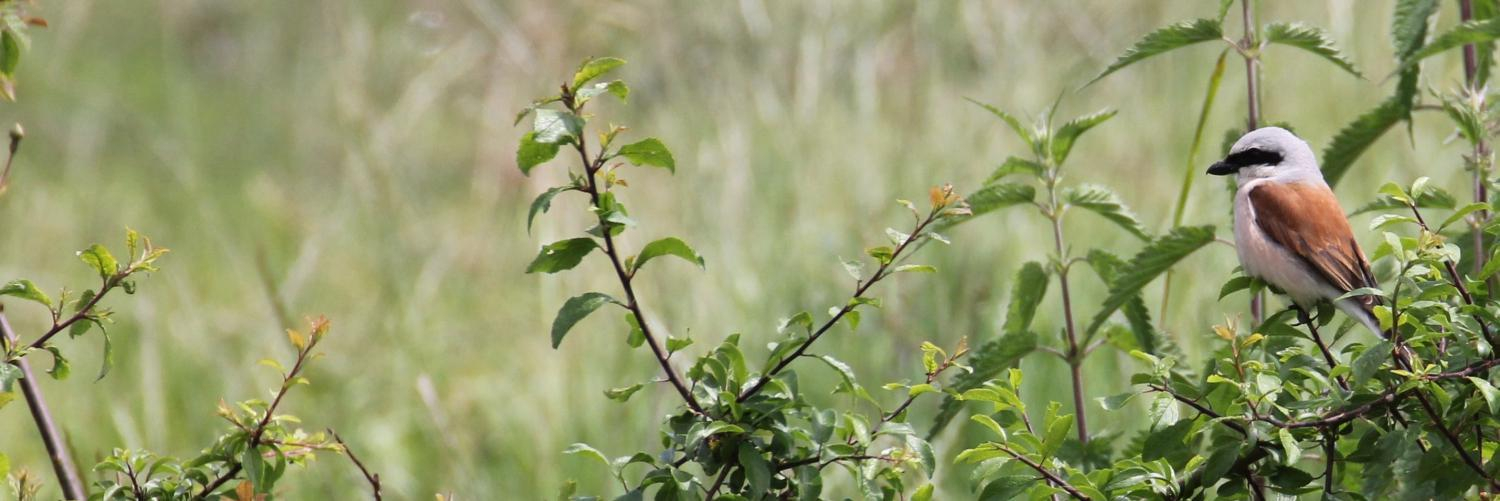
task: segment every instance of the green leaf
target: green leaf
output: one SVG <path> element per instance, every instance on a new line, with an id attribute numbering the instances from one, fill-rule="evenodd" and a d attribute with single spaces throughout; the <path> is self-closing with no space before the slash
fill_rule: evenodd
<path id="1" fill-rule="evenodd" d="M 750 488 L 750 499 L 759 499 L 765 495 L 769 488 L 771 477 L 770 465 L 762 455 L 749 442 L 741 442 L 737 455 L 740 466 L 744 469 L 745 476 Z"/>
<path id="2" fill-rule="evenodd" d="M 1407 59 L 1426 43 L 1432 17 L 1438 10 L 1438 0 L 1398 0 L 1393 13 L 1391 30 L 1395 59 L 1399 61 Z M 1401 103 L 1404 111 L 1404 118 L 1410 125 L 1410 112 L 1411 104 L 1416 95 L 1420 68 L 1416 64 L 1401 70 L 1393 99 Z"/>
<path id="3" fill-rule="evenodd" d="M 16 68 L 21 57 L 21 45 L 13 32 L 7 30 L 0 34 L 0 73 L 8 77 L 14 77 Z"/>
<path id="4" fill-rule="evenodd" d="M 1144 59 L 1186 46 L 1207 41 L 1223 39 L 1221 23 L 1213 19 L 1196 19 L 1175 24 L 1157 30 L 1148 34 L 1118 58 L 1099 75 L 1089 82 L 1089 85 L 1120 69 Z"/>
<path id="5" fill-rule="evenodd" d="M 81 260 L 87 264 L 97 272 L 101 278 L 107 279 L 111 276 L 118 272 L 118 264 L 115 258 L 108 249 L 99 244 L 94 244 L 88 248 L 77 253 Z"/>
<path id="6" fill-rule="evenodd" d="M 1059 127 L 1051 139 L 1051 156 L 1054 165 L 1062 165 L 1069 154 L 1078 137 L 1092 128 L 1115 116 L 1117 112 L 1112 110 L 1102 110 L 1091 114 L 1076 118 Z"/>
<path id="7" fill-rule="evenodd" d="M 1226 49 L 1221 51 L 1209 80 L 1207 90 L 1199 111 L 1192 141 L 1185 162 L 1183 179 L 1173 214 L 1172 227 L 1181 226 L 1183 218 L 1186 212 L 1186 206 L 1191 187 L 1201 167 L 1197 162 L 1196 158 L 1201 147 L 1207 120 L 1214 103 L 1224 75 L 1226 66 L 1225 62 L 1229 51 Z"/>
<path id="8" fill-rule="evenodd" d="M 1498 390 L 1490 383 L 1486 380 L 1471 376 L 1467 377 L 1481 393 L 1487 404 L 1490 412 L 1492 416 L 1500 416 L 1500 390 Z"/>
<path id="9" fill-rule="evenodd" d="M 536 197 L 530 206 L 527 221 L 527 231 L 529 235 L 534 219 L 538 213 L 547 213 L 550 209 L 551 202 L 555 196 L 563 192 L 572 190 L 572 186 L 560 186 L 551 188 Z"/>
<path id="10" fill-rule="evenodd" d="M 538 272 L 553 273 L 574 268 L 581 262 L 583 258 L 599 246 L 593 239 L 584 237 L 559 241 L 544 246 L 536 257 L 526 270 L 526 274 Z"/>
<path id="11" fill-rule="evenodd" d="M 583 120 L 571 112 L 542 108 L 536 110 L 533 125 L 533 132 L 530 140 L 536 143 L 559 145 L 572 142 L 581 135 L 583 127 Z"/>
<path id="12" fill-rule="evenodd" d="M 1048 275 L 1040 263 L 1032 261 L 1026 263 L 1018 270 L 1012 283 L 1006 315 L 1002 330 L 1006 335 L 1020 333 L 1029 330 L 1038 308 L 1045 295 L 1049 284 Z"/>
<path id="13" fill-rule="evenodd" d="M 641 252 L 634 262 L 632 273 L 639 271 L 646 262 L 657 257 L 669 255 L 676 256 L 696 264 L 701 268 L 705 268 L 704 259 L 699 255 L 688 245 L 680 239 L 673 237 L 667 237 L 649 243 Z"/>
<path id="14" fill-rule="evenodd" d="M 1473 44 L 1493 42 L 1500 37 L 1500 17 L 1490 19 L 1470 21 L 1456 26 L 1449 31 L 1438 36 L 1428 44 L 1401 61 L 1400 69 L 1414 65 L 1422 59 L 1469 44 Z"/>
<path id="15" fill-rule="evenodd" d="M 693 344 L 693 340 L 690 338 L 678 338 L 669 336 L 666 341 L 665 344 L 669 354 L 682 350 Z"/>
<path id="16" fill-rule="evenodd" d="M 46 350 L 52 354 L 53 358 L 53 367 L 46 372 L 55 380 L 63 380 L 67 379 L 71 372 L 71 365 L 67 359 L 61 354 L 60 350 L 55 347 L 47 346 Z"/>
<path id="17" fill-rule="evenodd" d="M 1246 290 L 1251 288 L 1255 280 L 1251 277 L 1243 275 L 1237 275 L 1226 282 L 1221 288 L 1218 299 L 1221 300 L 1229 295 L 1242 290 Z"/>
<path id="18" fill-rule="evenodd" d="M 1210 454 L 1203 466 L 1203 473 L 1200 485 L 1213 485 L 1227 473 L 1239 457 L 1240 443 L 1231 443 L 1215 448 Z"/>
<path id="19" fill-rule="evenodd" d="M 979 387 L 1006 369 L 1014 366 L 1024 357 L 1037 349 L 1038 341 L 1035 333 L 1028 331 L 1021 331 L 1002 335 L 979 346 L 969 358 L 973 371 L 956 377 L 950 388 L 960 392 Z M 963 406 L 962 401 L 949 395 L 944 401 L 929 433 L 929 437 L 936 435 L 956 416 Z"/>
<path id="20" fill-rule="evenodd" d="M 1398 99 L 1393 97 L 1383 102 L 1375 108 L 1358 117 L 1338 132 L 1323 152 L 1322 172 L 1327 183 L 1331 186 L 1335 185 L 1363 153 L 1390 128 L 1408 116 L 1409 103 L 1404 104 Z"/>
<path id="21" fill-rule="evenodd" d="M 624 60 L 613 57 L 600 57 L 590 59 L 584 62 L 577 71 L 574 76 L 572 88 L 576 89 L 596 78 L 613 70 L 625 64 Z"/>
<path id="22" fill-rule="evenodd" d="M 1110 287 L 1110 292 L 1100 309 L 1084 332 L 1093 333 L 1117 310 L 1157 277 L 1185 257 L 1213 241 L 1215 237 L 1213 226 L 1192 226 L 1175 228 L 1170 233 L 1151 242 L 1131 259 L 1121 274 Z"/>
<path id="23" fill-rule="evenodd" d="M 1029 185 L 1014 183 L 993 183 L 965 197 L 970 206 L 973 216 L 977 216 L 997 210 L 1013 206 L 1032 202 L 1035 197 L 1035 188 Z M 970 217 L 953 220 L 943 226 L 946 228 L 975 218 Z"/>
<path id="24" fill-rule="evenodd" d="M 533 131 L 525 134 L 521 139 L 516 154 L 516 164 L 524 175 L 529 176 L 529 172 L 535 167 L 555 157 L 561 147 L 556 143 L 542 143 L 536 141 L 537 132 Z M 534 215 L 536 206 L 534 202 L 532 214 Z M 530 226 L 530 218 L 528 218 L 528 231 Z"/>
<path id="25" fill-rule="evenodd" d="M 935 487 L 932 483 L 925 483 L 912 493 L 911 501 L 930 501 L 932 500 Z"/>
<path id="26" fill-rule="evenodd" d="M 1357 77 L 1363 78 L 1352 62 L 1337 49 L 1328 34 L 1319 28 L 1298 23 L 1290 23 L 1274 22 L 1264 26 L 1264 36 L 1267 43 L 1286 45 L 1302 49 L 1324 58 Z"/>
<path id="27" fill-rule="evenodd" d="M 1391 358 L 1392 346 L 1389 341 L 1382 341 L 1369 347 L 1352 362 L 1352 370 L 1353 382 L 1358 385 L 1362 385 L 1372 377 L 1385 361 Z"/>
<path id="28" fill-rule="evenodd" d="M 969 98 L 964 98 L 972 103 L 979 106 L 1004 121 L 1016 134 L 1016 135 L 1030 146 L 1035 147 L 1036 143 L 1036 139 L 1032 131 L 1026 127 L 1015 117 L 1001 110 L 994 106 Z"/>
<path id="29" fill-rule="evenodd" d="M 1143 226 L 1130 209 L 1126 207 L 1116 194 L 1108 188 L 1100 185 L 1086 184 L 1065 189 L 1062 195 L 1065 202 L 1069 205 L 1089 210 L 1105 218 L 1119 226 L 1134 236 L 1143 240 L 1150 240 L 1150 236 L 1146 232 Z"/>
<path id="30" fill-rule="evenodd" d="M 642 388 L 644 384 L 638 383 L 625 387 L 610 389 L 604 392 L 605 396 L 610 399 L 619 402 L 626 402 L 631 396 Z"/>
<path id="31" fill-rule="evenodd" d="M 637 165 L 661 167 L 675 173 L 675 161 L 671 153 L 661 141 L 655 138 L 647 138 L 640 141 L 621 147 L 617 154 L 624 156 L 632 163 Z"/>
<path id="32" fill-rule="evenodd" d="M 901 265 L 894 268 L 893 272 L 911 272 L 934 273 L 938 270 L 933 266 L 929 265 L 911 264 Z"/>
<path id="33" fill-rule="evenodd" d="M 1464 206 L 1458 209 L 1441 223 L 1435 230 L 1440 232 L 1455 223 L 1463 219 L 1474 212 L 1487 210 L 1491 209 L 1488 203 L 1476 202 Z"/>
<path id="34" fill-rule="evenodd" d="M 1281 428 L 1278 432 L 1279 439 L 1285 453 L 1285 457 L 1282 463 L 1288 466 L 1295 465 L 1300 460 L 1301 452 L 1300 446 L 1289 430 L 1285 428 Z"/>
<path id="35" fill-rule="evenodd" d="M 1045 167 L 1033 161 L 1017 157 L 1011 156 L 984 181 L 984 185 L 988 185 L 1014 174 L 1025 173 L 1039 178 L 1045 173 Z"/>
<path id="36" fill-rule="evenodd" d="M 1137 390 L 1124 393 L 1118 394 L 1107 397 L 1099 397 L 1098 400 L 1104 410 L 1113 411 L 1123 408 L 1125 404 L 1140 394 Z"/>
<path id="37" fill-rule="evenodd" d="M 597 83 L 578 89 L 576 93 L 577 99 L 581 102 L 586 102 L 601 94 L 608 93 L 615 96 L 622 102 L 627 102 L 629 94 L 629 88 L 623 81 L 615 80 L 614 81 Z"/>
<path id="38" fill-rule="evenodd" d="M 107 330 L 104 329 L 103 324 L 99 324 L 102 340 L 101 369 L 96 377 L 96 381 L 101 380 L 109 373 L 114 364 L 112 340 Z"/>
<path id="39" fill-rule="evenodd" d="M 1435 186 L 1427 186 L 1417 198 L 1414 204 L 1419 208 L 1455 209 L 1457 204 L 1456 198 L 1450 193 Z M 1380 198 L 1357 209 L 1350 214 L 1355 215 L 1374 211 L 1395 210 L 1405 213 L 1409 209 L 1405 201 L 1395 198 L 1389 193 L 1385 193 Z M 1385 191 L 1398 194 L 1402 198 L 1407 197 L 1400 187 L 1390 183 Z"/>
<path id="40" fill-rule="evenodd" d="M 619 301 L 606 294 L 595 292 L 590 292 L 568 299 L 563 305 L 555 319 L 551 330 L 552 344 L 554 350 L 558 347 L 563 338 L 575 324 L 606 303 L 614 303 L 624 306 Z"/>
<path id="41" fill-rule="evenodd" d="M 1047 460 L 1053 456 L 1062 445 L 1072 428 L 1075 419 L 1073 415 L 1064 415 L 1058 417 L 1047 424 L 1041 452 L 1043 457 L 1042 464 L 1047 464 Z"/>
<path id="42" fill-rule="evenodd" d="M 49 308 L 52 308 L 52 302 L 51 298 L 37 287 L 32 281 L 24 279 L 19 279 L 5 284 L 4 286 L 0 286 L 0 296 L 13 296 L 43 304 Z"/>
<path id="43" fill-rule="evenodd" d="M 583 443 L 573 443 L 562 452 L 565 454 L 582 456 L 599 462 L 608 468 L 613 469 L 612 464 L 604 454 L 590 445 Z"/>

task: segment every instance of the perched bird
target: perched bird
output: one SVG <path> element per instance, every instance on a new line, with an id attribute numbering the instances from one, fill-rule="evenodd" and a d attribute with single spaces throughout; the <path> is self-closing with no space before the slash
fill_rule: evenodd
<path id="1" fill-rule="evenodd" d="M 1335 300 L 1349 292 L 1360 288 L 1377 286 L 1367 258 L 1354 238 L 1350 224 L 1336 197 L 1324 180 L 1312 150 L 1307 143 L 1287 130 L 1277 127 L 1265 127 L 1247 133 L 1234 144 L 1229 155 L 1209 168 L 1207 172 L 1213 175 L 1237 175 L 1238 187 L 1234 201 L 1234 228 L 1236 249 L 1245 273 L 1260 279 L 1289 296 L 1299 310 L 1300 317 L 1306 323 L 1309 309 L 1322 301 L 1333 301 L 1335 306 L 1379 335 L 1383 332 L 1372 310 L 1376 297 L 1366 296 Z"/>

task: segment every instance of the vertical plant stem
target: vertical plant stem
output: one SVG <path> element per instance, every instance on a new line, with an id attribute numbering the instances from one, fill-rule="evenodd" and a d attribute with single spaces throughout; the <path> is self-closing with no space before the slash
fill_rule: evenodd
<path id="1" fill-rule="evenodd" d="M 1489 147 L 1482 137 L 1477 139 L 1473 145 L 1473 190 L 1475 202 L 1488 203 L 1486 180 L 1489 166 Z M 1480 86 L 1478 79 L 1478 60 L 1476 47 L 1472 44 L 1465 44 L 1462 51 L 1466 86 L 1469 92 L 1479 92 Z M 1488 257 L 1485 252 L 1483 239 L 1484 232 L 1476 229 L 1473 233 L 1473 272 L 1477 274 L 1482 270 Z M 1467 22 L 1473 19 L 1472 0 L 1459 0 L 1461 22 Z M 1488 211 L 1476 211 L 1473 216 L 1478 229 L 1489 219 Z"/>
<path id="2" fill-rule="evenodd" d="M 1240 43 L 1241 47 L 1241 53 L 1245 61 L 1246 70 L 1247 106 L 1247 133 L 1260 127 L 1259 69 L 1259 54 L 1254 35 L 1254 25 L 1253 0 L 1242 0 L 1243 36 Z M 1252 325 L 1258 326 L 1264 318 L 1263 310 L 1264 298 L 1263 293 L 1257 292 L 1252 294 L 1250 305 L 1250 312 L 1252 319 Z"/>
<path id="3" fill-rule="evenodd" d="M 1211 74 L 1206 93 L 1196 124 L 1193 139 L 1185 160 L 1184 176 L 1174 210 L 1172 228 L 1180 227 L 1184 216 L 1189 193 L 1199 168 L 1194 161 L 1200 149 L 1207 119 L 1215 101 L 1225 71 L 1228 52 L 1227 48 L 1218 58 L 1214 70 Z M 1160 310 L 1158 316 L 1160 328 L 1165 328 L 1166 319 L 1170 302 L 1173 269 L 1168 269 L 1165 276 Z"/>
<path id="4" fill-rule="evenodd" d="M 658 340 L 638 300 L 632 285 L 633 274 L 625 269 L 620 253 L 611 233 L 611 226 L 600 213 L 598 221 L 604 243 L 604 248 L 626 297 L 625 307 L 634 315 L 648 345 L 670 384 L 674 387 L 691 411 L 699 415 L 708 415 L 693 395 L 691 390 L 671 364 L 668 353 Z M 586 144 L 586 135 L 580 135 L 573 144 L 580 157 L 585 174 L 586 184 L 583 188 L 590 198 L 591 206 L 598 208 L 601 200 L 601 190 L 596 176 L 606 159 L 603 145 L 595 158 L 590 158 Z M 572 113 L 581 114 L 580 106 L 575 101 L 573 91 L 565 84 L 563 88 L 563 103 Z"/>
<path id="5" fill-rule="evenodd" d="M 1050 200 L 1049 218 L 1051 219 L 1055 246 L 1055 257 L 1058 263 L 1058 272 L 1064 315 L 1066 339 L 1068 346 L 1066 357 L 1070 370 L 1078 436 L 1080 442 L 1087 445 L 1088 439 L 1084 386 L 1081 374 L 1081 366 L 1085 353 L 1079 349 L 1071 304 L 1071 296 L 1070 291 L 1062 225 L 1062 207 L 1058 200 L 1056 187 L 1058 180 L 1057 168 L 1053 167 L 1047 181 Z"/>
<path id="6" fill-rule="evenodd" d="M 23 376 L 17 382 L 21 389 L 38 431 L 42 439 L 65 499 L 72 500 L 86 499 L 81 478 L 60 431 L 52 418 L 43 394 L 37 384 L 28 362 L 23 357 L 10 362 L 21 370 Z M 0 337 L 4 337 L 0 345 L 7 348 L 19 341 L 3 313 L 0 313 Z"/>

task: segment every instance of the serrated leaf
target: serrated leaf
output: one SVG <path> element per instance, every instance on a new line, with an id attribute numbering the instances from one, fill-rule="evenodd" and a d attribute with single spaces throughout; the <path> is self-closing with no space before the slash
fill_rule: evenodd
<path id="1" fill-rule="evenodd" d="M 1073 426 L 1075 419 L 1073 415 L 1063 415 L 1058 417 L 1047 424 L 1042 446 L 1041 451 L 1043 457 L 1042 464 L 1047 464 L 1047 460 L 1054 456 L 1065 440 Z"/>
<path id="2" fill-rule="evenodd" d="M 540 213 L 545 213 L 549 211 L 551 202 L 555 196 L 561 193 L 573 189 L 569 186 L 561 186 L 551 188 L 536 197 L 531 204 L 528 214 L 527 223 L 527 231 L 529 235 L 535 217 Z"/>
<path id="3" fill-rule="evenodd" d="M 973 220 L 976 216 L 1020 204 L 1031 203 L 1035 197 L 1035 188 L 1029 185 L 1014 183 L 993 183 L 965 197 L 970 207 L 972 213 L 970 217 L 946 220 L 939 229 L 951 227 L 963 222 Z"/>
<path id="4" fill-rule="evenodd" d="M 572 88 L 577 89 L 590 81 L 619 67 L 626 63 L 624 60 L 613 57 L 600 57 L 590 59 L 581 64 L 579 69 L 575 73 Z"/>
<path id="5" fill-rule="evenodd" d="M 661 167 L 675 173 L 675 161 L 671 153 L 663 143 L 658 138 L 647 138 L 640 141 L 621 147 L 617 154 L 625 157 L 632 163 L 637 165 Z"/>
<path id="6" fill-rule="evenodd" d="M 1170 233 L 1151 242 L 1130 260 L 1120 275 L 1110 287 L 1110 292 L 1085 332 L 1092 334 L 1117 310 L 1157 277 L 1185 257 L 1213 241 L 1215 237 L 1213 226 L 1176 227 Z"/>
<path id="7" fill-rule="evenodd" d="M 523 174 L 529 177 L 529 172 L 535 167 L 555 157 L 561 147 L 556 143 L 542 143 L 536 141 L 537 132 L 531 131 L 522 136 L 516 154 L 516 164 Z M 528 218 L 528 231 L 530 223 L 530 218 Z"/>
<path id="8" fill-rule="evenodd" d="M 1046 168 L 1034 161 L 1012 156 L 1006 159 L 1004 163 L 1000 166 L 984 181 L 984 185 L 988 185 L 1014 174 L 1029 174 L 1035 177 L 1039 177 L 1043 175 Z"/>
<path id="9" fill-rule="evenodd" d="M 657 257 L 664 256 L 675 256 L 696 264 L 700 269 L 705 267 L 704 260 L 699 254 L 683 241 L 674 237 L 667 237 L 652 242 L 645 246 L 634 262 L 633 273 L 641 269 L 645 263 Z"/>
<path id="10" fill-rule="evenodd" d="M 1144 59 L 1158 55 L 1175 49 L 1211 40 L 1221 40 L 1223 36 L 1221 22 L 1213 19 L 1196 19 L 1181 22 L 1153 31 L 1137 42 L 1101 73 L 1089 82 L 1089 85 L 1116 71 Z"/>
<path id="11" fill-rule="evenodd" d="M 1036 139 L 1032 131 L 1023 125 L 1017 118 L 1010 114 L 1005 112 L 994 106 L 969 98 L 964 98 L 972 103 L 988 111 L 992 114 L 999 118 L 1009 126 L 1017 136 L 1030 146 L 1035 147 L 1036 143 Z"/>
<path id="12" fill-rule="evenodd" d="M 1054 165 L 1062 165 L 1070 153 L 1077 139 L 1084 133 L 1116 115 L 1116 110 L 1102 110 L 1091 114 L 1073 119 L 1059 127 L 1051 139 L 1051 156 Z"/>
<path id="13" fill-rule="evenodd" d="M 9 282 L 0 287 L 0 296 L 11 296 L 36 302 L 45 305 L 50 309 L 53 306 L 51 298 L 37 287 L 32 281 L 24 279 L 20 279 Z"/>
<path id="14" fill-rule="evenodd" d="M 569 298 L 563 305 L 553 323 L 551 331 L 552 345 L 554 349 L 558 347 L 563 338 L 573 326 L 603 305 L 609 303 L 624 305 L 607 294 L 596 292 L 591 292 Z"/>
<path id="15" fill-rule="evenodd" d="M 1264 26 L 1264 36 L 1267 43 L 1286 45 L 1302 49 L 1324 58 L 1344 70 L 1357 77 L 1364 78 L 1350 60 L 1339 51 L 1328 34 L 1319 28 L 1298 23 L 1290 23 L 1274 22 Z"/>
<path id="16" fill-rule="evenodd" d="M 1415 64 L 1425 58 L 1469 44 L 1475 44 L 1493 42 L 1500 37 L 1500 18 L 1483 19 L 1463 23 L 1436 37 L 1429 43 L 1402 60 L 1398 69 L 1404 69 Z"/>
<path id="17" fill-rule="evenodd" d="M 1002 330 L 1006 335 L 1028 331 L 1038 308 L 1046 293 L 1049 283 L 1049 276 L 1040 263 L 1032 261 L 1026 263 L 1017 271 L 1010 290 L 1009 301 Z"/>
<path id="18" fill-rule="evenodd" d="M 598 244 L 591 238 L 579 237 L 560 241 L 544 246 L 534 260 L 526 269 L 526 273 L 542 272 L 547 273 L 555 273 L 576 267 L 589 253 L 598 248 Z"/>
<path id="19" fill-rule="evenodd" d="M 1113 191 L 1104 186 L 1087 184 L 1066 188 L 1061 196 L 1068 205 L 1085 209 L 1095 213 L 1114 223 L 1124 229 L 1132 235 L 1143 240 L 1150 240 L 1150 236 L 1146 232 L 1143 226 L 1133 213 Z"/>
<path id="20" fill-rule="evenodd" d="M 1366 150 L 1390 128 L 1408 116 L 1409 101 L 1404 104 L 1396 97 L 1388 99 L 1373 109 L 1360 116 L 1340 130 L 1324 150 L 1321 168 L 1324 178 L 1330 186 L 1334 186 Z"/>

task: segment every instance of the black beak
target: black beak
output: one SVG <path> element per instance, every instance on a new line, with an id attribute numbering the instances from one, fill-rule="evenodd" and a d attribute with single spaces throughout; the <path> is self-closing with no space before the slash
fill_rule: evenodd
<path id="1" fill-rule="evenodd" d="M 1235 165 L 1221 161 L 1215 163 L 1207 170 L 1207 174 L 1220 176 L 1233 174 L 1238 171 L 1239 167 Z"/>

